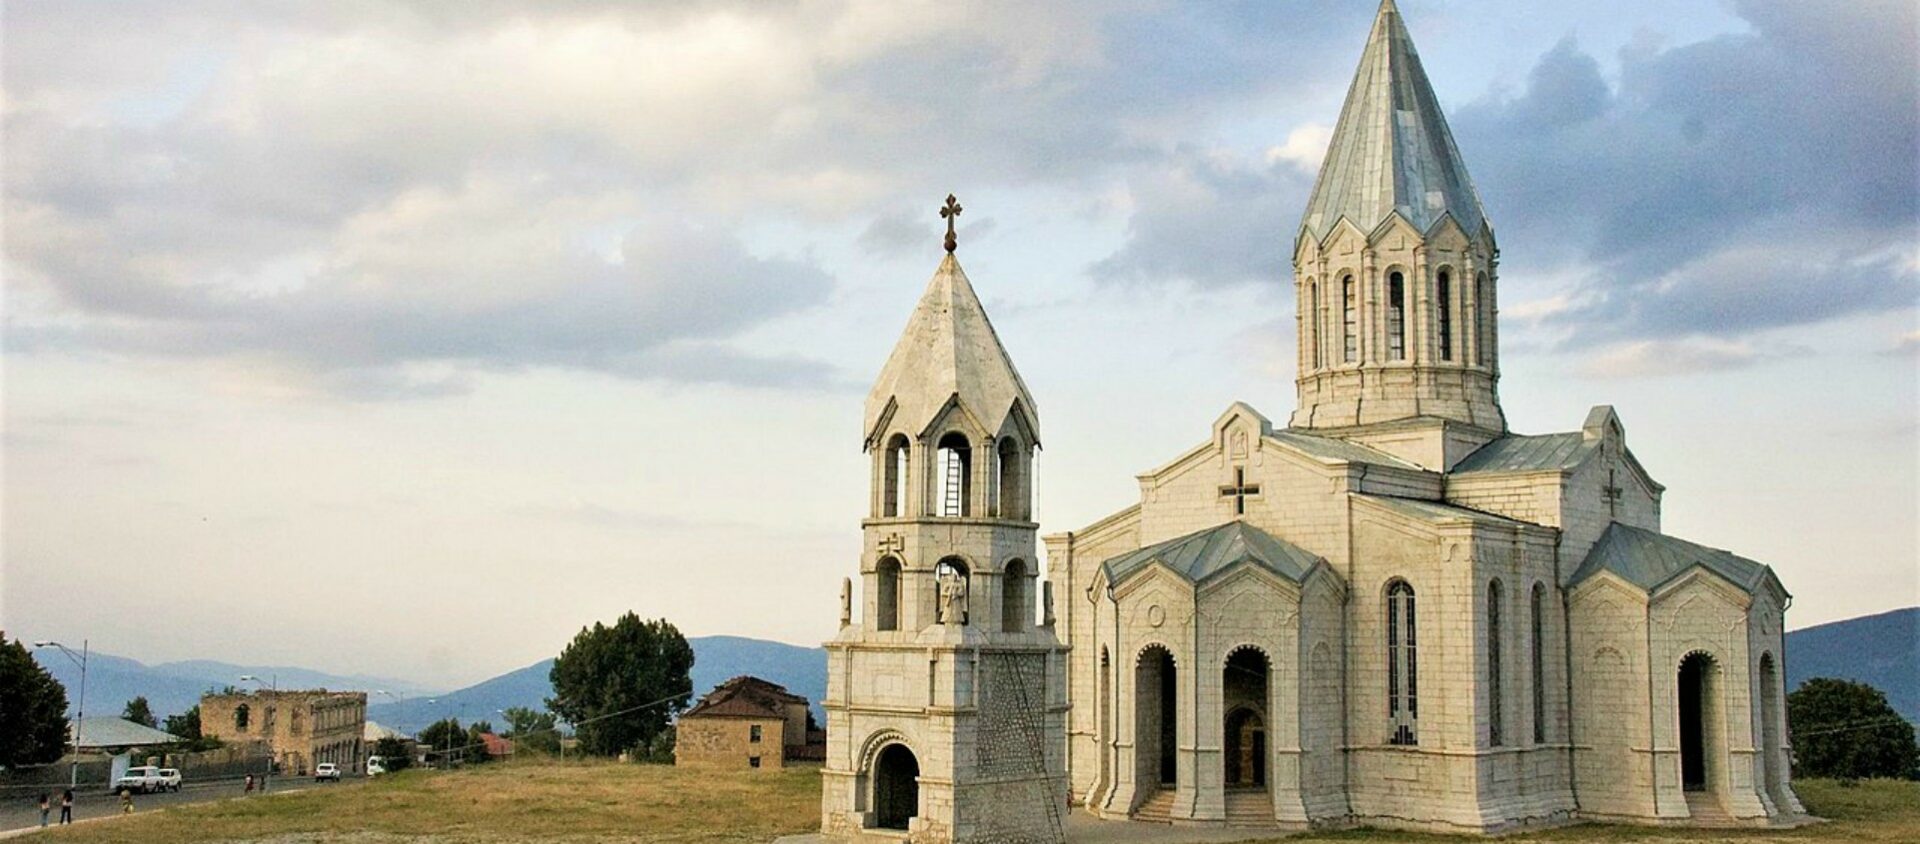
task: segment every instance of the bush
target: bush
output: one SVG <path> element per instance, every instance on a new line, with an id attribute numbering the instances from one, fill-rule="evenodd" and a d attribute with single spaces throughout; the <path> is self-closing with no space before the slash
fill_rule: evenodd
<path id="1" fill-rule="evenodd" d="M 1788 695 L 1787 706 L 1794 752 L 1793 773 L 1795 777 L 1920 779 L 1920 745 L 1916 745 L 1914 726 L 1890 707 L 1883 692 L 1865 683 L 1831 678 L 1813 678 Z"/>

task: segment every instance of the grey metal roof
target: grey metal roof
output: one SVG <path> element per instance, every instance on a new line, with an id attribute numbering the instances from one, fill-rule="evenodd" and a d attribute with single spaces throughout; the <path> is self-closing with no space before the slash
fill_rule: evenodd
<path id="1" fill-rule="evenodd" d="M 1520 472 L 1574 469 L 1600 448 L 1600 440 L 1586 437 L 1582 432 L 1573 432 L 1528 436 L 1506 436 L 1488 443 L 1465 458 L 1450 471 L 1454 474 L 1481 472 Z"/>
<path id="2" fill-rule="evenodd" d="M 1603 571 L 1609 571 L 1650 592 L 1698 564 L 1722 576 L 1751 595 L 1771 573 L 1765 565 L 1720 549 L 1712 548 L 1651 531 L 1614 522 L 1608 527 L 1570 579 L 1569 585 L 1576 584 Z"/>
<path id="3" fill-rule="evenodd" d="M 1266 436 L 1317 458 L 1342 461 L 1376 464 L 1418 470 L 1418 466 L 1382 451 L 1366 446 L 1335 438 L 1305 434 L 1291 430 L 1273 431 Z"/>
<path id="4" fill-rule="evenodd" d="M 121 718 L 108 716 L 91 716 L 80 720 L 80 748 L 109 748 L 159 745 L 181 741 L 180 737 Z M 74 722 L 69 720 L 69 736 L 75 727 Z"/>
<path id="5" fill-rule="evenodd" d="M 1110 559 L 1104 565 L 1110 583 L 1119 583 L 1158 560 L 1196 585 L 1243 561 L 1251 561 L 1294 583 L 1299 583 L 1320 558 L 1242 521 L 1237 520 L 1142 548 Z"/>
<path id="6" fill-rule="evenodd" d="M 1323 238 L 1343 216 L 1368 233 L 1396 210 L 1423 233 L 1449 212 L 1470 236 L 1478 234 L 1485 218 L 1482 207 L 1410 37 L 1392 0 L 1386 0 L 1379 10 L 1335 130 L 1302 223 L 1314 238 Z"/>
<path id="7" fill-rule="evenodd" d="M 1489 513 L 1434 501 L 1368 494 L 1357 494 L 1356 497 L 1379 503 L 1387 508 L 1424 521 L 1464 520 L 1491 524 L 1510 525 L 1527 525 L 1531 523 Z"/>

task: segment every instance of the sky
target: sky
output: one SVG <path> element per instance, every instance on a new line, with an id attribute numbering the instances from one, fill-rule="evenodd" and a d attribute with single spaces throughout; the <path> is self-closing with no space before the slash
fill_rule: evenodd
<path id="1" fill-rule="evenodd" d="M 1205 440 L 1216 415 L 1239 399 L 1282 421 L 1294 408 L 1291 241 L 1375 10 L 1374 2 L 766 2 L 67 3 L 14 0 L 0 11 L 4 199 L 0 628 L 152 661 L 197 658 L 401 676 L 452 688 L 554 655 L 581 626 L 629 611 L 672 619 L 683 631 L 817 643 L 834 632 L 839 579 L 856 573 L 868 462 L 861 452 L 861 400 L 940 258 L 942 199 L 961 197 L 960 257 L 1041 409 L 1036 508 L 1044 532 L 1073 529 L 1132 503 L 1136 475 Z M 1897 0 L 1545 3 L 1522 0 L 1403 0 L 1399 3 L 1501 243 L 1502 403 L 1516 432 L 1573 431 L 1595 403 L 1617 407 L 1637 457 L 1666 488 L 1665 531 L 1770 563 L 1793 594 L 1790 628 L 1920 603 L 1920 125 L 1915 5 Z"/>

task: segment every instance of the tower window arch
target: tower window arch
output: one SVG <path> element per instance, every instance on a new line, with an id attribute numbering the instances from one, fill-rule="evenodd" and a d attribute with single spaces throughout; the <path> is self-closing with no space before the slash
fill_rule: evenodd
<path id="1" fill-rule="evenodd" d="M 895 434 L 888 442 L 884 456 L 883 517 L 900 517 L 907 514 L 907 491 L 909 486 L 905 480 L 910 477 L 908 461 L 910 450 L 910 440 L 903 434 Z"/>
<path id="2" fill-rule="evenodd" d="M 236 707 L 233 713 L 233 720 L 236 731 L 245 732 L 249 730 L 251 723 L 251 714 L 249 705 L 243 703 Z"/>
<path id="3" fill-rule="evenodd" d="M 936 482 L 937 487 L 938 515 L 945 517 L 962 517 L 971 515 L 972 455 L 969 441 L 963 433 L 951 432 L 939 439 L 937 447 L 937 464 L 939 473 Z"/>
<path id="4" fill-rule="evenodd" d="M 1441 361 L 1453 361 L 1453 334 L 1452 327 L 1453 317 L 1451 279 L 1449 270 L 1443 269 L 1437 273 L 1435 285 L 1438 354 Z"/>
<path id="5" fill-rule="evenodd" d="M 1492 289 L 1485 272 L 1479 272 L 1475 280 L 1476 311 L 1474 315 L 1475 331 L 1475 364 L 1483 366 L 1488 365 L 1491 355 L 1490 347 L 1492 343 L 1494 302 Z"/>
<path id="6" fill-rule="evenodd" d="M 1003 518 L 1025 520 L 1030 517 L 1030 498 L 1028 474 L 1027 455 L 1022 443 L 1016 437 L 1004 437 L 998 442 L 996 461 L 997 465 L 996 486 L 998 505 L 997 515 Z"/>
<path id="7" fill-rule="evenodd" d="M 1313 369 L 1324 367 L 1321 335 L 1322 313 L 1320 288 L 1314 280 L 1309 278 L 1307 282 L 1309 303 L 1305 334 L 1310 347 L 1310 362 Z"/>
<path id="8" fill-rule="evenodd" d="M 1387 332 L 1388 352 L 1390 360 L 1404 360 L 1406 356 L 1406 321 L 1405 314 L 1406 288 L 1404 274 L 1397 270 L 1389 274 L 1387 296 Z"/>
<path id="9" fill-rule="evenodd" d="M 876 598 L 874 627 L 878 631 L 893 631 L 899 629 L 899 611 L 901 584 L 901 563 L 893 557 L 885 557 L 877 564 L 875 582 Z"/>
<path id="10" fill-rule="evenodd" d="M 948 557 L 936 564 L 934 581 L 937 623 L 968 624 L 970 613 L 970 570 L 964 561 L 956 557 Z"/>
<path id="11" fill-rule="evenodd" d="M 1343 313 L 1343 362 L 1352 363 L 1358 360 L 1359 345 L 1357 289 L 1353 276 L 1347 275 L 1341 279 L 1341 305 Z"/>
<path id="12" fill-rule="evenodd" d="M 1023 632 L 1029 624 L 1032 612 L 1032 606 L 1028 593 L 1028 578 L 1025 562 L 1015 559 L 1006 564 L 1002 578 L 1002 629 L 1006 632 Z"/>
<path id="13" fill-rule="evenodd" d="M 1386 593 L 1388 696 L 1390 728 L 1389 744 L 1409 746 L 1417 744 L 1417 630 L 1415 596 L 1414 588 L 1404 580 L 1396 579 L 1389 584 Z"/>
<path id="14" fill-rule="evenodd" d="M 1530 605 L 1531 641 L 1531 687 L 1533 709 L 1532 726 L 1534 743 L 1544 743 L 1546 739 L 1546 715 L 1544 657 L 1544 622 L 1543 617 L 1544 585 L 1536 582 L 1531 591 Z"/>
<path id="15" fill-rule="evenodd" d="M 1502 646 L 1502 584 L 1496 579 L 1488 583 L 1486 602 L 1486 652 L 1487 666 L 1489 746 L 1502 746 L 1504 740 Z"/>

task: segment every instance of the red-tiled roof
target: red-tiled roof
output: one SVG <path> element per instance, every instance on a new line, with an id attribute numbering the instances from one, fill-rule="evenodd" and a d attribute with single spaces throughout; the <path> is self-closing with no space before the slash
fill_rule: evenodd
<path id="1" fill-rule="evenodd" d="M 723 682 L 683 714 L 681 718 L 721 717 L 784 718 L 786 705 L 791 703 L 808 704 L 805 698 L 789 692 L 782 686 L 750 676 L 738 676 Z"/>
<path id="2" fill-rule="evenodd" d="M 480 737 L 486 752 L 489 756 L 496 757 L 511 755 L 513 751 L 513 742 L 493 733 L 482 733 Z"/>

